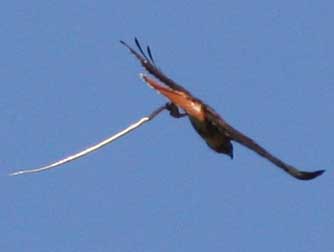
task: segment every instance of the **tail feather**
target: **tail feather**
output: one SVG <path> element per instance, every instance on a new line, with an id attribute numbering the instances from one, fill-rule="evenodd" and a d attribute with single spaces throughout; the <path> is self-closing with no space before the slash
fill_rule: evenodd
<path id="1" fill-rule="evenodd" d="M 165 87 L 161 85 L 155 80 L 143 74 L 140 74 L 141 78 L 152 88 L 154 89 L 167 98 L 173 103 L 177 106 L 183 109 L 188 115 L 193 116 L 199 119 L 203 121 L 204 117 L 202 109 L 201 104 L 196 101 L 186 93 L 176 90 Z"/>

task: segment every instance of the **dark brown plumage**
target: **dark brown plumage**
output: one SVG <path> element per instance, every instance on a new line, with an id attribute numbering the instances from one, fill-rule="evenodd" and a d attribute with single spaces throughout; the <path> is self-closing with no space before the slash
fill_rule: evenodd
<path id="1" fill-rule="evenodd" d="M 310 180 L 322 174 L 325 170 L 319 170 L 311 172 L 301 171 L 277 158 L 253 140 L 231 126 L 210 107 L 200 100 L 191 95 L 191 93 L 168 77 L 158 69 L 154 62 L 150 48 L 147 46 L 148 58 L 139 43 L 137 39 L 134 40 L 140 52 L 139 53 L 122 41 L 120 42 L 128 48 L 133 55 L 137 58 L 145 69 L 167 87 L 163 86 L 157 81 L 143 74 L 142 77 L 147 84 L 169 99 L 171 102 L 167 107 L 170 111 L 171 115 L 175 117 L 182 117 L 177 108 L 182 108 L 188 116 L 192 125 L 198 133 L 206 142 L 208 146 L 216 152 L 225 154 L 233 158 L 233 146 L 231 140 L 245 146 L 270 161 L 278 167 L 282 169 L 289 174 L 294 177 L 301 180 Z"/>

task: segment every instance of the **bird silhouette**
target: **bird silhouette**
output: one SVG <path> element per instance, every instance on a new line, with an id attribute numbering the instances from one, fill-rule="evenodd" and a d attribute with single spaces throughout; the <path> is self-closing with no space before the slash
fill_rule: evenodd
<path id="1" fill-rule="evenodd" d="M 137 51 L 123 41 L 119 41 L 128 48 L 133 55 L 139 60 L 141 64 L 156 80 L 147 75 L 141 74 L 142 79 L 151 87 L 156 90 L 171 101 L 166 106 L 172 116 L 177 118 L 185 116 L 188 116 L 192 125 L 197 132 L 206 142 L 209 147 L 218 153 L 222 153 L 228 155 L 232 160 L 233 156 L 233 146 L 231 141 L 237 142 L 253 151 L 271 162 L 295 178 L 302 180 L 308 180 L 313 179 L 322 174 L 325 170 L 319 170 L 310 172 L 299 170 L 293 166 L 286 163 L 272 154 L 253 140 L 230 125 L 211 107 L 192 95 L 189 91 L 165 75 L 156 65 L 152 55 L 150 47 L 146 47 L 147 55 L 144 51 L 135 37 L 135 43 L 139 51 Z M 179 108 L 185 111 L 185 113 L 180 113 Z"/>

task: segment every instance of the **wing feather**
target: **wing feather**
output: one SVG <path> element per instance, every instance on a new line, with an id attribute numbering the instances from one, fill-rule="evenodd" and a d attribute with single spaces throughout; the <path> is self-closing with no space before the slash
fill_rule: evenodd
<path id="1" fill-rule="evenodd" d="M 130 51 L 140 62 L 143 67 L 151 74 L 158 79 L 163 83 L 171 88 L 176 90 L 181 91 L 187 94 L 191 93 L 185 89 L 185 88 L 178 84 L 176 82 L 169 78 L 161 71 L 154 65 L 152 54 L 150 49 L 148 49 L 148 53 L 151 60 L 146 56 L 144 52 L 137 39 L 135 39 L 135 42 L 140 52 L 141 53 L 139 53 L 131 47 L 125 42 L 121 40 L 120 42 L 126 47 L 130 50 Z"/>
<path id="2" fill-rule="evenodd" d="M 303 180 L 309 180 L 315 178 L 320 175 L 325 171 L 323 170 L 319 170 L 310 172 L 304 171 L 299 170 L 293 166 L 286 163 L 277 157 L 272 154 L 252 139 L 247 136 L 241 132 L 237 130 L 224 121 L 217 113 L 210 108 L 207 114 L 209 119 L 215 122 L 220 129 L 222 134 L 224 134 L 229 137 L 233 141 L 235 141 L 244 146 L 248 148 L 264 158 L 268 160 L 292 176 L 298 179 Z"/>

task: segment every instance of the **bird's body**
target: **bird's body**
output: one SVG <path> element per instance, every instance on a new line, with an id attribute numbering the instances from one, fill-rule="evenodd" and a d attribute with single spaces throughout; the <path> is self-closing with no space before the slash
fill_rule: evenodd
<path id="1" fill-rule="evenodd" d="M 149 47 L 147 48 L 149 59 L 146 55 L 139 44 L 137 40 L 135 41 L 140 52 L 140 54 L 122 41 L 120 42 L 127 47 L 136 57 L 147 71 L 159 80 L 158 81 L 143 74 L 141 76 L 148 85 L 169 99 L 172 103 L 166 108 L 170 110 L 170 114 L 175 117 L 180 117 L 177 107 L 184 110 L 189 118 L 192 125 L 200 136 L 205 140 L 208 146 L 216 152 L 225 154 L 233 158 L 233 146 L 231 141 L 235 141 L 247 147 L 263 157 L 267 159 L 277 166 L 282 169 L 295 178 L 303 180 L 310 180 L 322 174 L 325 170 L 320 170 L 312 172 L 301 171 L 277 158 L 253 140 L 231 126 L 216 112 L 211 107 L 207 105 L 199 99 L 195 97 L 186 89 L 169 78 L 164 74 L 155 66 L 151 52 Z M 161 85 L 160 82 L 166 85 L 167 87 Z"/>

